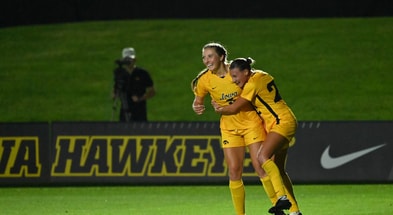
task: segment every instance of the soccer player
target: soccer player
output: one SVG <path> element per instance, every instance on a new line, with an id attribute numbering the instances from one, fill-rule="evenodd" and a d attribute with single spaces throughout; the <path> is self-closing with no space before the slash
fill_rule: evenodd
<path id="1" fill-rule="evenodd" d="M 242 90 L 241 94 L 231 105 L 227 106 L 220 105 L 216 100 L 212 101 L 214 107 L 216 112 L 225 115 L 236 114 L 244 107 L 248 107 L 250 102 L 263 119 L 267 136 L 257 156 L 263 168 L 272 182 L 276 196 L 269 196 L 273 203 L 277 199 L 273 207 L 268 210 L 271 214 L 289 208 L 290 215 L 300 215 L 299 207 L 295 198 L 291 181 L 288 175 L 285 171 L 285 165 L 289 144 L 294 138 L 297 127 L 297 120 L 294 114 L 280 95 L 277 87 L 272 76 L 265 72 L 258 70 L 254 70 L 250 67 L 255 61 L 250 58 L 237 58 L 230 63 L 230 74 L 234 83 L 238 85 Z M 274 163 L 272 160 L 274 154 Z"/>
<path id="2" fill-rule="evenodd" d="M 222 115 L 220 119 L 221 142 L 226 163 L 228 167 L 229 175 L 229 188 L 231 193 L 233 205 L 236 212 L 239 215 L 245 214 L 245 191 L 242 179 L 243 168 L 243 164 L 246 148 L 248 147 L 253 166 L 259 177 L 262 178 L 266 175 L 259 162 L 257 157 L 257 153 L 265 137 L 262 132 L 263 128 L 262 121 L 249 102 L 249 106 L 246 105 L 239 109 L 239 112 L 233 115 Z M 234 84 L 229 74 L 229 65 L 227 61 L 227 51 L 224 46 L 218 43 L 207 43 L 202 50 L 202 59 L 206 69 L 199 73 L 196 78 L 192 81 L 191 86 L 195 96 L 192 106 L 195 113 L 199 115 L 205 111 L 204 99 L 209 93 L 211 98 L 218 102 L 220 105 L 225 106 L 230 104 L 238 98 L 241 92 L 241 88 Z"/>

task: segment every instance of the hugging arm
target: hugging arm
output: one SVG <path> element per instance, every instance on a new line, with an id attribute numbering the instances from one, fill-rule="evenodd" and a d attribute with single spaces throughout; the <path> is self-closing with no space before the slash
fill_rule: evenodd
<path id="1" fill-rule="evenodd" d="M 251 103 L 247 100 L 241 97 L 238 97 L 235 102 L 227 106 L 222 106 L 218 105 L 213 99 L 211 102 L 214 108 L 216 113 L 219 113 L 225 115 L 230 115 L 238 113 L 241 110 L 245 108 L 249 108 L 251 111 L 252 109 Z"/>

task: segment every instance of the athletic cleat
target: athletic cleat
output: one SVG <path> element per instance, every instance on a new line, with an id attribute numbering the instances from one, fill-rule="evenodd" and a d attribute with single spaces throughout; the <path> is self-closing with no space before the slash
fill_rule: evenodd
<path id="1" fill-rule="evenodd" d="M 275 215 L 287 215 L 282 211 L 278 211 L 273 214 Z"/>
<path id="2" fill-rule="evenodd" d="M 286 215 L 283 211 L 278 209 L 274 206 L 272 207 L 267 211 L 270 213 L 276 215 Z"/>
<path id="3" fill-rule="evenodd" d="M 290 208 L 292 204 L 290 202 L 287 198 L 286 196 L 283 196 L 279 198 L 275 205 L 276 206 L 271 207 L 268 212 L 274 214 L 277 212 L 279 212 L 283 210 L 289 209 Z"/>

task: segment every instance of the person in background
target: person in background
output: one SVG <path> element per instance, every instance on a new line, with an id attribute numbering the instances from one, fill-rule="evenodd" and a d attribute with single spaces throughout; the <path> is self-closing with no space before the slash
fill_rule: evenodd
<path id="1" fill-rule="evenodd" d="M 255 61 L 250 58 L 237 58 L 231 62 L 229 69 L 233 82 L 243 89 L 237 100 L 231 104 L 227 106 L 220 105 L 218 101 L 214 100 L 212 104 L 216 112 L 225 115 L 236 114 L 251 103 L 254 107 L 256 111 L 264 120 L 265 130 L 267 134 L 266 138 L 258 153 L 258 159 L 273 184 L 274 192 L 268 194 L 274 206 L 268 210 L 270 213 L 281 214 L 283 209 L 289 209 L 290 215 L 301 215 L 294 193 L 291 181 L 285 170 L 285 165 L 287 156 L 287 152 L 291 141 L 293 141 L 297 127 L 297 120 L 294 114 L 290 108 L 282 98 L 272 76 L 269 74 L 260 70 L 255 70 L 250 67 Z"/>
<path id="2" fill-rule="evenodd" d="M 136 66 L 136 53 L 134 48 L 130 47 L 122 49 L 122 58 L 114 62 L 119 66 L 114 71 L 114 84 L 112 97 L 116 105 L 118 98 L 121 103 L 119 118 L 120 122 L 141 121 L 147 121 L 147 100 L 155 96 L 155 90 L 153 81 L 148 71 L 142 68 Z M 116 108 L 115 104 L 114 108 Z"/>

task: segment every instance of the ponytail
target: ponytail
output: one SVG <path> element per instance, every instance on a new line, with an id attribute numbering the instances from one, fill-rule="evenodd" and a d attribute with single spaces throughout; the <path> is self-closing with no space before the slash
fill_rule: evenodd
<path id="1" fill-rule="evenodd" d="M 191 82 L 191 90 L 194 92 L 199 78 L 209 70 L 207 69 L 205 69 L 201 71 Z"/>

